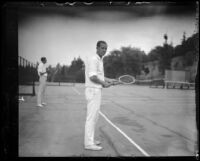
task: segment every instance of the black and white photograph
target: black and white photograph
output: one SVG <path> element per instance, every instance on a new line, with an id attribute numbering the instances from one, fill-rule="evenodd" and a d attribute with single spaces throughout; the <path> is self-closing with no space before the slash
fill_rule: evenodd
<path id="1" fill-rule="evenodd" d="M 199 31 L 198 27 L 199 17 L 199 7 L 198 2 L 193 1 L 185 3 L 171 2 L 97 2 L 28 2 L 14 3 L 17 7 L 17 44 L 18 82 L 17 109 L 18 113 L 17 122 L 18 149 L 17 153 L 19 157 L 156 157 L 162 157 L 187 156 L 197 158 L 199 150 L 198 129 L 197 83 L 197 73 L 199 57 Z"/>

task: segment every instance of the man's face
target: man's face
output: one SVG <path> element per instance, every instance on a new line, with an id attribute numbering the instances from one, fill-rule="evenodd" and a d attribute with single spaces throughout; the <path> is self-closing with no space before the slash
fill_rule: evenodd
<path id="1" fill-rule="evenodd" d="M 47 59 L 44 59 L 43 62 L 45 65 L 47 61 Z"/>
<path id="2" fill-rule="evenodd" d="M 97 46 L 97 52 L 100 57 L 102 57 L 106 54 L 107 48 L 107 44 L 103 43 L 102 42 L 98 48 Z"/>

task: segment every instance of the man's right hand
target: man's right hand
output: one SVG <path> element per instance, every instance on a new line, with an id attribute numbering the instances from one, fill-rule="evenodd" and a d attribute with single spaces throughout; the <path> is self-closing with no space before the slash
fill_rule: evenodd
<path id="1" fill-rule="evenodd" d="M 106 82 L 104 82 L 102 86 L 104 87 L 102 88 L 107 88 L 111 86 L 113 84 Z"/>

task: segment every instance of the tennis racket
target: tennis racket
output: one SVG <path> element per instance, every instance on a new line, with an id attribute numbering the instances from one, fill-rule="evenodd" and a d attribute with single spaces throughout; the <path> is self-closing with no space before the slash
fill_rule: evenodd
<path id="1" fill-rule="evenodd" d="M 123 75 L 119 77 L 117 77 L 119 78 L 115 80 L 117 81 L 112 84 L 114 85 L 122 84 L 127 85 L 134 84 L 136 81 L 135 77 L 134 77 L 130 75 Z"/>

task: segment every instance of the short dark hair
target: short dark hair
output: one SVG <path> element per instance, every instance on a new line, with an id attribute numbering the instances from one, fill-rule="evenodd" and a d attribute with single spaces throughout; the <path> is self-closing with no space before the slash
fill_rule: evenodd
<path id="1" fill-rule="evenodd" d="M 46 57 L 41 57 L 41 60 L 42 62 L 46 60 Z"/>
<path id="2" fill-rule="evenodd" d="M 99 47 L 100 47 L 100 44 L 103 43 L 107 45 L 107 43 L 105 41 L 101 40 L 99 41 L 98 41 L 96 46 Z"/>

